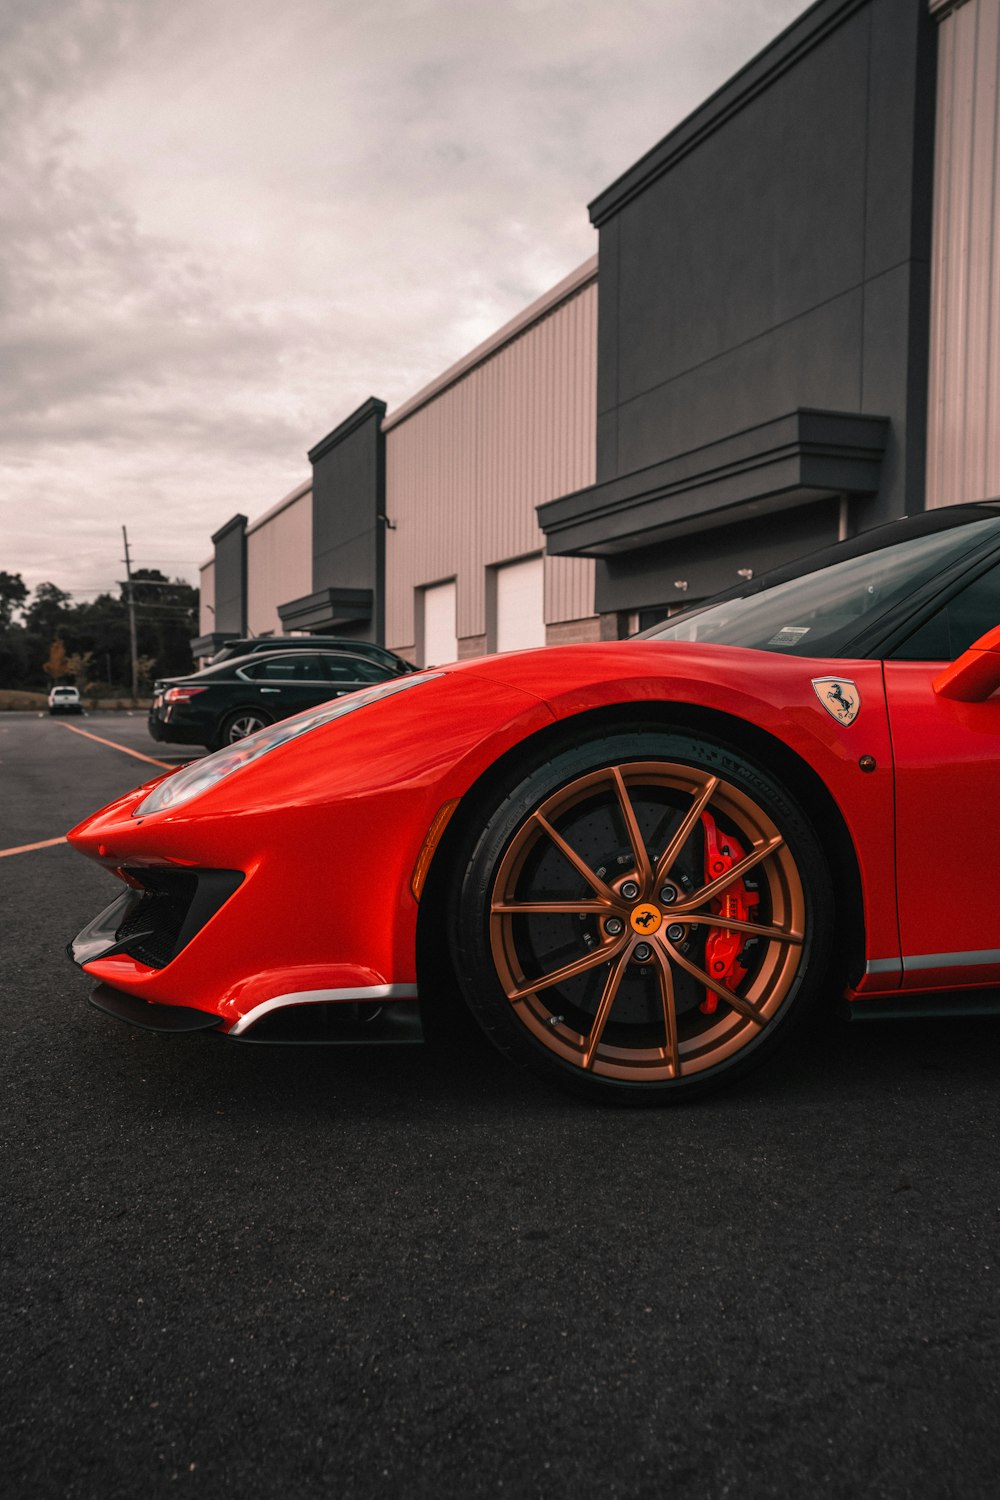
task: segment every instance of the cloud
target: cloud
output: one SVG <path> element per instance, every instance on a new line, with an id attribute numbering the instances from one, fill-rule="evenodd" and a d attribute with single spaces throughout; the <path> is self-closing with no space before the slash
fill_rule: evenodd
<path id="1" fill-rule="evenodd" d="M 335 0 L 62 0 L 8 0 L 0 12 L 3 262 L 0 268 L 0 358 L 3 362 L 0 566 L 84 592 L 117 576 L 121 521 L 150 560 L 205 556 L 211 533 L 236 509 L 256 515 L 307 474 L 306 449 L 372 392 L 395 406 L 597 249 L 585 205 L 797 13 L 795 0 L 670 0 L 503 0 L 486 7 L 459 0 L 388 0 L 366 7 Z"/>

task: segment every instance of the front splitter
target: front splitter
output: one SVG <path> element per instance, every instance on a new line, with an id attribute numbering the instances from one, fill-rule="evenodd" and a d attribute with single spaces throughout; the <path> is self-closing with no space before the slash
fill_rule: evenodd
<path id="1" fill-rule="evenodd" d="M 395 1000 L 384 1003 L 361 1002 L 291 1005 L 271 1013 L 247 1032 L 236 1034 L 219 1029 L 225 1024 L 218 1015 L 189 1007 L 151 1003 L 99 982 L 90 996 L 90 1003 L 103 1012 L 136 1027 L 161 1034 L 180 1034 L 209 1030 L 226 1039 L 240 1044 L 297 1046 L 378 1045 L 420 1045 L 425 1039 L 417 1000 Z"/>

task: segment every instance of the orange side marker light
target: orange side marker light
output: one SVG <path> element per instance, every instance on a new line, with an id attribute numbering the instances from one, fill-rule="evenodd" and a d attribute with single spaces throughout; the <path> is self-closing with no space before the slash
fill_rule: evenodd
<path id="1" fill-rule="evenodd" d="M 443 804 L 433 818 L 416 861 L 411 879 L 411 889 L 415 899 L 420 900 L 430 865 L 441 838 L 450 820 L 458 805 L 458 799 L 453 799 Z"/>

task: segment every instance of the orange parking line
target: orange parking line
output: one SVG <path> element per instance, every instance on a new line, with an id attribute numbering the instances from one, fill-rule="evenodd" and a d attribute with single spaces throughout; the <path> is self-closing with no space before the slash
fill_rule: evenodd
<path id="1" fill-rule="evenodd" d="M 149 756 L 116 742 L 101 737 L 72 725 L 62 723 L 61 727 L 91 739 L 99 743 L 118 750 L 140 760 L 167 770 L 177 769 L 175 764 L 167 763 Z"/>
<path id="2" fill-rule="evenodd" d="M 66 837 L 61 837 L 15 847 L 0 850 L 0 858 L 6 857 L 66 843 Z"/>

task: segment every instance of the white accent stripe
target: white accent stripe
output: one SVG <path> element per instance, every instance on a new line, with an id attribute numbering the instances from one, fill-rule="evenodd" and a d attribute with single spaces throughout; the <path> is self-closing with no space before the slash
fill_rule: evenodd
<path id="1" fill-rule="evenodd" d="M 308 990 L 286 993 L 263 1002 L 245 1014 L 229 1030 L 226 1035 L 236 1036 L 244 1033 L 269 1013 L 277 1009 L 305 1004 L 354 1001 L 400 1000 L 417 998 L 417 988 L 415 984 L 386 984 L 378 986 L 363 986 L 333 989 Z"/>
<path id="2" fill-rule="evenodd" d="M 955 968 L 1000 963 L 1000 950 L 974 950 L 970 951 L 918 955 L 904 957 L 904 966 L 908 969 Z"/>
<path id="3" fill-rule="evenodd" d="M 882 974 L 903 968 L 907 972 L 929 969 L 950 969 L 995 964 L 1000 964 L 1000 949 L 994 950 L 976 950 L 904 956 L 900 958 L 873 959 L 866 963 L 865 970 L 866 974 Z"/>

